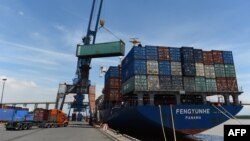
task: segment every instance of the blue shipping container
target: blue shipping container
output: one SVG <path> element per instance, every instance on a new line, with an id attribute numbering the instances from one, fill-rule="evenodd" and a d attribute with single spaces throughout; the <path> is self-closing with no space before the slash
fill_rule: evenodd
<path id="1" fill-rule="evenodd" d="M 159 80 L 160 90 L 171 90 L 172 88 L 171 80 L 171 76 L 159 76 Z"/>
<path id="2" fill-rule="evenodd" d="M 159 75 L 171 75 L 171 65 L 169 61 L 159 61 L 159 66 L 158 64 L 159 70 Z"/>
<path id="3" fill-rule="evenodd" d="M 194 61 L 197 63 L 202 63 L 203 61 L 203 51 L 200 49 L 194 49 L 193 51 L 194 57 Z"/>
<path id="4" fill-rule="evenodd" d="M 181 60 L 180 48 L 171 48 L 173 47 L 169 48 L 170 54 L 170 59 L 171 61 L 175 61 L 180 62 Z"/>
<path id="5" fill-rule="evenodd" d="M 146 59 L 151 60 L 158 60 L 158 50 L 156 46 L 145 46 L 146 50 Z"/>
<path id="6" fill-rule="evenodd" d="M 184 76 L 195 76 L 196 75 L 196 71 L 195 64 L 193 63 L 183 63 L 182 66 L 182 72 Z"/>
<path id="7" fill-rule="evenodd" d="M 195 50 L 191 47 L 182 47 L 181 50 L 181 56 L 182 62 L 189 62 L 193 63 L 194 61 L 194 54 L 193 50 Z"/>
<path id="8" fill-rule="evenodd" d="M 130 78 L 131 77 L 135 75 L 146 75 L 147 73 L 147 65 L 146 60 L 134 60 L 134 61 L 130 63 L 127 67 L 123 68 L 122 69 L 122 82 L 124 82 Z"/>
<path id="9" fill-rule="evenodd" d="M 0 109 L 0 121 L 11 121 L 13 116 L 14 116 L 15 112 L 14 114 L 15 110 L 13 109 Z"/>
<path id="10" fill-rule="evenodd" d="M 110 66 L 108 70 L 105 75 L 105 82 L 107 82 L 107 80 L 111 77 L 120 77 L 119 68 L 116 66 Z"/>
<path id="11" fill-rule="evenodd" d="M 124 67 L 126 66 L 134 60 L 141 59 L 143 60 L 146 59 L 146 51 L 145 47 L 142 47 L 134 46 L 129 52 L 125 58 L 124 58 L 122 62 L 122 66 Z"/>
<path id="12" fill-rule="evenodd" d="M 232 51 L 223 51 L 223 55 L 224 63 L 227 64 L 234 64 Z"/>

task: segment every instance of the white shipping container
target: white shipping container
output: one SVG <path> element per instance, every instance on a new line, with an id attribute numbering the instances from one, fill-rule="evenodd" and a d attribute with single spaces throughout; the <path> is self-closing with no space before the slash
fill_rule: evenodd
<path id="1" fill-rule="evenodd" d="M 160 88 L 159 83 L 159 79 L 158 75 L 148 75 L 148 80 L 147 78 L 148 82 L 147 80 L 148 84 L 148 88 L 149 92 L 151 90 L 159 90 Z"/>
<path id="2" fill-rule="evenodd" d="M 182 75 L 181 62 L 171 62 L 171 75 Z"/>
<path id="3" fill-rule="evenodd" d="M 214 65 L 204 65 L 205 75 L 206 78 L 215 78 L 215 74 Z"/>
<path id="4" fill-rule="evenodd" d="M 204 66 L 203 63 L 195 63 L 196 71 L 196 76 L 205 76 L 204 70 Z"/>
<path id="5" fill-rule="evenodd" d="M 147 74 L 159 74 L 158 65 L 158 61 L 152 60 L 147 60 Z"/>

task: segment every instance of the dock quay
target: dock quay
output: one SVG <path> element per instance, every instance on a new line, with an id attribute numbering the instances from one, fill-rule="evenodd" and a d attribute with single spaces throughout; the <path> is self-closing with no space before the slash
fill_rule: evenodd
<path id="1" fill-rule="evenodd" d="M 69 127 L 51 128 L 40 128 L 34 127 L 30 130 L 8 131 L 5 130 L 5 128 L 4 124 L 0 124 L 0 141 L 35 141 L 33 140 L 40 141 L 52 141 L 50 140 L 57 141 L 77 141 L 81 140 L 88 141 L 133 141 L 137 140 L 128 136 L 117 133 L 111 129 L 105 130 L 98 125 L 91 126 L 86 122 L 70 122 L 68 126 Z"/>

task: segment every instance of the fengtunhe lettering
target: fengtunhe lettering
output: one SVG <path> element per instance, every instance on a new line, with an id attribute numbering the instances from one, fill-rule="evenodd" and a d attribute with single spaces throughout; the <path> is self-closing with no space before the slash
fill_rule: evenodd
<path id="1" fill-rule="evenodd" d="M 176 109 L 176 114 L 210 114 L 210 109 Z"/>

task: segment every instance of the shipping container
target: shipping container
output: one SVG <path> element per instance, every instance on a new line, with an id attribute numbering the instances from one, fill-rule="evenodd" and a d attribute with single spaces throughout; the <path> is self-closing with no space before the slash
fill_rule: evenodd
<path id="1" fill-rule="evenodd" d="M 236 77 L 235 68 L 233 64 L 225 64 L 225 77 Z"/>
<path id="2" fill-rule="evenodd" d="M 159 75 L 171 75 L 171 66 L 169 61 L 161 61 L 157 62 L 160 64 L 158 66 L 159 70 Z"/>
<path id="3" fill-rule="evenodd" d="M 206 92 L 206 82 L 205 77 L 195 77 L 195 86 L 196 92 Z"/>
<path id="4" fill-rule="evenodd" d="M 0 109 L 0 121 L 11 121 L 13 117 L 15 110 L 13 109 Z"/>
<path id="5" fill-rule="evenodd" d="M 124 42 L 120 40 L 121 41 L 105 43 L 101 43 L 85 45 L 77 45 L 77 49 L 76 54 L 77 57 L 80 57 L 85 58 L 83 57 L 90 58 L 106 57 L 119 56 L 123 56 L 125 52 L 125 44 Z"/>
<path id="6" fill-rule="evenodd" d="M 181 58 L 182 62 L 192 63 L 196 62 L 194 60 L 194 54 L 193 49 L 194 51 L 193 47 L 182 47 L 181 50 Z"/>
<path id="7" fill-rule="evenodd" d="M 49 111 L 50 110 L 40 108 L 36 108 L 34 111 L 34 121 L 39 121 L 43 122 L 44 121 L 48 121 Z"/>
<path id="8" fill-rule="evenodd" d="M 171 75 L 180 75 L 181 76 L 182 75 L 182 71 L 181 62 L 171 62 Z"/>
<path id="9" fill-rule="evenodd" d="M 129 64 L 130 63 L 134 61 L 132 60 L 145 60 L 146 58 L 146 51 L 145 47 L 142 47 L 134 46 L 127 55 L 122 61 L 122 66 L 123 68 Z"/>
<path id="10" fill-rule="evenodd" d="M 216 80 L 214 79 L 208 79 L 207 77 L 206 82 L 206 86 L 207 92 L 216 92 L 217 91 L 217 87 Z"/>
<path id="11" fill-rule="evenodd" d="M 238 91 L 238 87 L 236 78 L 234 77 L 230 78 L 226 78 L 227 81 L 228 91 Z"/>
<path id="12" fill-rule="evenodd" d="M 182 63 L 182 72 L 183 76 L 195 76 L 196 75 L 196 71 L 195 64 L 193 63 L 189 63 L 186 62 Z"/>
<path id="13" fill-rule="evenodd" d="M 203 51 L 200 49 L 194 49 L 193 51 L 194 55 L 194 59 L 195 63 L 203 63 Z"/>
<path id="14" fill-rule="evenodd" d="M 104 95 L 106 101 L 119 101 L 120 99 L 121 94 L 121 90 L 120 89 L 112 88 L 110 90 L 109 88 L 106 95 L 105 93 L 105 97 Z"/>
<path id="15" fill-rule="evenodd" d="M 214 64 L 213 61 L 213 55 L 211 51 L 203 51 L 203 61 L 204 65 L 213 65 Z"/>
<path id="16" fill-rule="evenodd" d="M 219 64 L 223 64 L 224 62 L 223 56 L 223 52 L 221 51 L 217 51 L 213 50 L 212 52 L 213 58 L 213 62 Z"/>
<path id="17" fill-rule="evenodd" d="M 160 75 L 159 78 L 160 91 L 161 90 L 172 90 L 172 82 L 171 84 L 172 81 L 171 76 Z"/>
<path id="18" fill-rule="evenodd" d="M 145 46 L 146 50 L 146 59 L 149 60 L 158 60 L 158 50 L 156 46 Z"/>
<path id="19" fill-rule="evenodd" d="M 196 76 L 205 76 L 204 66 L 203 63 L 195 63 L 196 72 Z"/>
<path id="20" fill-rule="evenodd" d="M 183 90 L 183 80 L 182 76 L 172 76 L 172 90 L 178 90 L 176 91 Z"/>
<path id="21" fill-rule="evenodd" d="M 131 77 L 135 75 L 146 75 L 147 73 L 147 61 L 145 60 L 135 60 L 126 67 L 123 67 L 122 70 L 122 82 L 124 82 L 130 78 Z"/>
<path id="22" fill-rule="evenodd" d="M 181 57 L 180 48 L 175 48 L 171 47 L 170 49 L 169 47 L 170 56 L 170 60 L 173 61 L 180 62 L 181 61 Z"/>
<path id="23" fill-rule="evenodd" d="M 158 61 L 152 60 L 147 60 L 147 74 L 159 74 L 158 65 Z"/>
<path id="24" fill-rule="evenodd" d="M 107 78 L 114 77 L 120 77 L 121 73 L 120 75 L 121 71 L 120 73 L 120 68 L 117 66 L 110 66 L 106 73 L 105 74 L 105 82 L 109 79 Z"/>
<path id="25" fill-rule="evenodd" d="M 214 64 L 215 74 L 216 77 L 225 77 L 225 68 L 224 64 Z"/>
<path id="26" fill-rule="evenodd" d="M 159 83 L 159 79 L 158 75 L 148 75 L 147 78 L 148 86 L 148 90 L 151 91 L 155 91 L 160 89 Z"/>
<path id="27" fill-rule="evenodd" d="M 161 60 L 170 60 L 170 56 L 169 49 L 168 47 L 158 47 L 158 59 Z"/>
<path id="28" fill-rule="evenodd" d="M 215 78 L 215 74 L 214 65 L 204 65 L 205 75 L 206 78 Z"/>
<path id="29" fill-rule="evenodd" d="M 232 51 L 223 51 L 223 56 L 224 64 L 234 64 L 233 56 Z"/>
<path id="30" fill-rule="evenodd" d="M 129 92 L 138 91 L 144 91 L 148 90 L 147 76 L 145 75 L 135 75 L 128 80 L 122 84 L 122 94 L 131 93 Z"/>
<path id="31" fill-rule="evenodd" d="M 105 81 L 105 88 L 120 88 L 121 86 L 121 79 L 120 78 L 110 77 L 106 83 Z"/>
<path id="32" fill-rule="evenodd" d="M 195 92 L 195 78 L 193 77 L 183 77 L 184 89 L 185 91 L 194 92 Z"/>
<path id="33" fill-rule="evenodd" d="M 222 77 L 217 77 L 219 78 L 216 78 L 217 87 L 217 91 L 220 91 L 218 92 L 223 91 L 228 91 L 227 81 L 226 78 Z"/>

